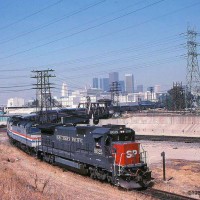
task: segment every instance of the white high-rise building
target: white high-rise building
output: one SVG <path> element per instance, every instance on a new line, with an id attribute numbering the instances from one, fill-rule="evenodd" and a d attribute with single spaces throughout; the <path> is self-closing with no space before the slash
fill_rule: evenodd
<path id="1" fill-rule="evenodd" d="M 65 97 L 68 96 L 67 84 L 65 83 L 63 83 L 62 86 L 61 93 L 61 97 Z"/>
<path id="2" fill-rule="evenodd" d="M 133 74 L 125 74 L 125 91 L 128 93 L 133 93 L 134 91 L 134 79 Z"/>

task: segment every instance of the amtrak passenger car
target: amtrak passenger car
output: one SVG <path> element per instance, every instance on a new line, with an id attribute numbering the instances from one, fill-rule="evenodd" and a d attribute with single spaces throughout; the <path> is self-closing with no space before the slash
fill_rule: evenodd
<path id="1" fill-rule="evenodd" d="M 23 149 L 30 150 L 34 150 L 36 153 L 36 149 L 41 143 L 41 130 L 35 126 L 37 126 L 36 120 L 37 115 L 33 114 L 34 115 L 23 116 L 17 115 L 19 116 L 13 116 L 8 119 L 7 126 L 7 133 L 11 141 L 13 142 Z"/>

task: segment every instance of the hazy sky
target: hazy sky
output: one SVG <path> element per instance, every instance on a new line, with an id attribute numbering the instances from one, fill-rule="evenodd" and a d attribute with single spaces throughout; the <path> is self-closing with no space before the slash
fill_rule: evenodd
<path id="1" fill-rule="evenodd" d="M 118 71 L 120 75 L 120 79 L 123 80 L 126 73 L 133 73 L 135 78 L 135 85 L 142 84 L 146 87 L 160 84 L 162 89 L 165 90 L 173 85 L 173 82 L 181 81 L 185 83 L 187 61 L 185 56 L 187 52 L 186 45 L 186 38 L 183 33 L 186 33 L 188 24 L 200 32 L 200 0 L 41 0 L 0 0 L 0 71 L 1 75 L 0 94 L 0 104 L 6 103 L 8 98 L 13 97 L 22 97 L 28 99 L 35 98 L 35 91 L 31 89 L 33 84 L 36 80 L 29 78 L 34 75 L 31 70 L 53 69 L 56 76 L 50 81 L 56 84 L 52 94 L 55 96 L 60 96 L 61 84 L 65 81 L 70 89 L 82 88 L 86 85 L 91 85 L 93 77 L 108 77 L 108 73 L 114 71 Z M 198 39 L 200 42 L 200 35 Z"/>

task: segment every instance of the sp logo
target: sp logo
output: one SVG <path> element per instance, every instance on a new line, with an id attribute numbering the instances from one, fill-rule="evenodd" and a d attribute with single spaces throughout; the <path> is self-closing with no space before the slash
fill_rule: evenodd
<path id="1" fill-rule="evenodd" d="M 126 157 L 129 158 L 135 157 L 136 153 L 137 155 L 137 150 L 128 150 L 126 153 Z"/>

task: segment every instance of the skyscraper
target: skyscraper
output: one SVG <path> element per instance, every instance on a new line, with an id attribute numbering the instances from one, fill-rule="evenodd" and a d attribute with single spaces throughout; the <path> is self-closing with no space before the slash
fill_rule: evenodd
<path id="1" fill-rule="evenodd" d="M 143 92 L 143 85 L 137 85 L 137 92 Z"/>
<path id="2" fill-rule="evenodd" d="M 118 82 L 119 80 L 119 76 L 118 72 L 110 72 L 109 75 L 109 83 L 111 86 L 112 82 Z"/>
<path id="3" fill-rule="evenodd" d="M 98 88 L 98 78 L 93 78 L 93 88 Z"/>
<path id="4" fill-rule="evenodd" d="M 109 89 L 109 78 L 101 78 L 100 81 L 100 88 L 104 91 L 109 91 L 110 87 Z"/>
<path id="5" fill-rule="evenodd" d="M 67 85 L 65 82 L 62 84 L 61 93 L 61 97 L 63 97 L 68 96 Z"/>
<path id="6" fill-rule="evenodd" d="M 119 81 L 119 85 L 120 83 L 119 88 L 122 93 L 126 92 L 125 91 L 125 83 L 122 79 L 122 81 Z"/>
<path id="7" fill-rule="evenodd" d="M 134 91 L 134 79 L 133 74 L 125 74 L 125 91 L 128 93 L 133 93 Z"/>

